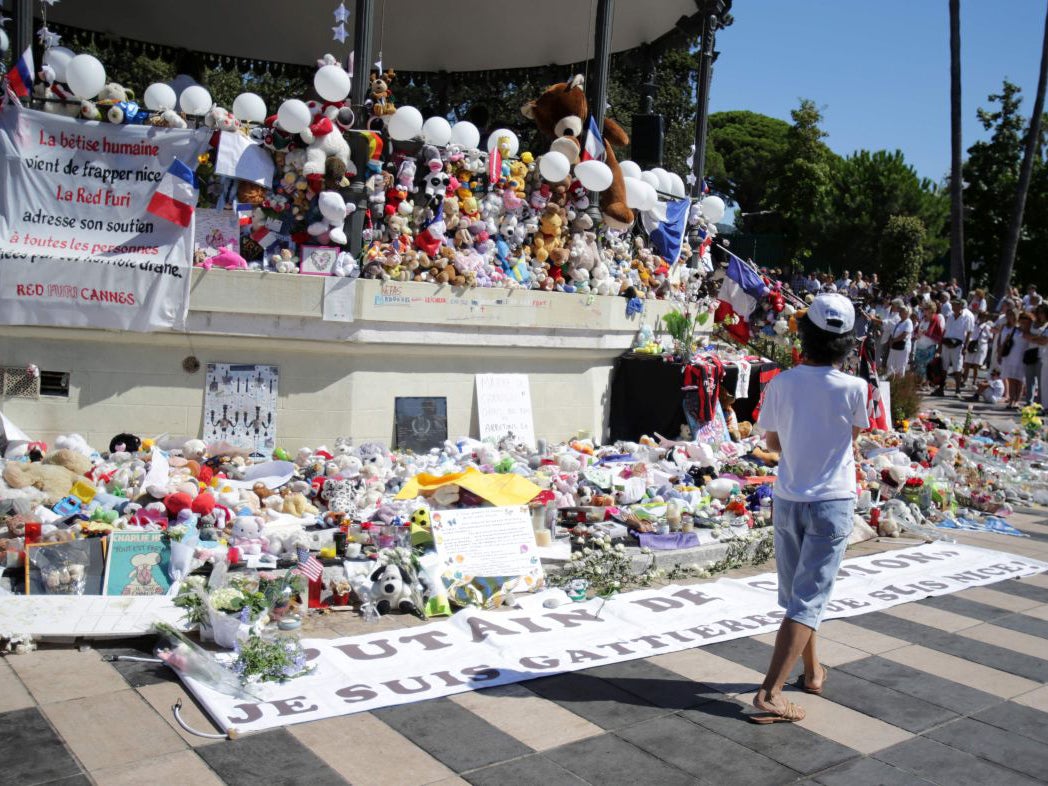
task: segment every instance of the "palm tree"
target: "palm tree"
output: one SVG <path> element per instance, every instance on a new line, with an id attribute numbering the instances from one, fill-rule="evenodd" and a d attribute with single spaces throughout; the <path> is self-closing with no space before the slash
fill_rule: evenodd
<path id="1" fill-rule="evenodd" d="M 962 149 L 962 119 L 960 46 L 960 0 L 949 0 L 950 31 L 951 131 L 951 167 L 950 186 L 951 208 L 950 264 L 951 276 L 964 284 L 966 291 L 968 283 L 964 261 L 963 202 Z"/>
<path id="2" fill-rule="evenodd" d="M 1002 253 L 993 292 L 995 300 L 999 302 L 1003 297 L 1010 282 L 1022 226 L 1025 203 L 1031 179 L 1034 160 L 1040 138 L 1041 117 L 1043 110 L 1048 79 L 1048 12 L 1046 12 L 1045 25 L 1038 86 L 1031 118 L 1027 131 L 1024 154 L 1016 190 L 1016 195 L 1011 220 Z"/>

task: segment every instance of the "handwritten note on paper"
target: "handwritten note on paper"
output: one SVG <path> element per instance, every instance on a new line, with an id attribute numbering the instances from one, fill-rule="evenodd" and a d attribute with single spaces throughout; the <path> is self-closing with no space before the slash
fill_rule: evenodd
<path id="1" fill-rule="evenodd" d="M 431 516 L 435 548 L 444 561 L 446 574 L 456 581 L 473 577 L 521 577 L 522 585 L 518 589 L 531 589 L 540 585 L 543 574 L 535 543 L 530 513 L 526 507 L 492 507 L 433 512 Z"/>
<path id="2" fill-rule="evenodd" d="M 530 446 L 535 445 L 532 408 L 528 375 L 522 374 L 478 374 L 476 378 L 480 439 L 491 437 L 498 440 L 510 434 L 516 439 Z"/>

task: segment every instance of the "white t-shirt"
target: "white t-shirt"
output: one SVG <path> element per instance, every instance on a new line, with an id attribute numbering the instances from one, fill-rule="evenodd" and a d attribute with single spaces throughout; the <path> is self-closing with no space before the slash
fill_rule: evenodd
<path id="1" fill-rule="evenodd" d="M 855 463 L 852 448 L 852 428 L 869 428 L 867 405 L 868 384 L 864 381 L 827 366 L 799 365 L 773 378 L 765 391 L 758 422 L 764 430 L 777 432 L 782 448 L 773 495 L 792 502 L 811 502 L 850 498 L 856 495 Z"/>
<path id="2" fill-rule="evenodd" d="M 893 342 L 901 339 L 905 339 L 905 347 L 901 350 L 892 350 L 895 351 L 903 351 L 908 355 L 912 347 L 913 321 L 908 318 L 895 324 L 890 335 L 890 341 Z"/>
<path id="3" fill-rule="evenodd" d="M 966 307 L 958 317 L 952 312 L 947 316 L 944 337 L 947 338 L 958 339 L 963 342 L 975 329 L 975 319 L 973 314 Z"/>

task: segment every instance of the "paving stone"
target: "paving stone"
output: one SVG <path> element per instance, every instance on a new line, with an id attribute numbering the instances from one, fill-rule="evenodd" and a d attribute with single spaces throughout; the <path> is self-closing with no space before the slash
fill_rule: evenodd
<path id="1" fill-rule="evenodd" d="M 1002 702 L 999 697 L 942 677 L 876 656 L 838 666 L 838 670 L 961 714 L 969 714 Z"/>
<path id="2" fill-rule="evenodd" d="M 3 741 L 3 764 L 0 768 L 0 784 L 10 784 L 14 786 L 28 786 L 82 775 L 81 769 L 40 711 L 34 707 L 0 713 L 0 737 Z"/>
<path id="3" fill-rule="evenodd" d="M 720 692 L 694 681 L 685 679 L 672 671 L 645 660 L 630 660 L 591 669 L 577 673 L 602 679 L 614 686 L 661 708 L 673 710 L 688 709 L 723 696 Z"/>
<path id="4" fill-rule="evenodd" d="M 97 786 L 138 786 L 142 784 L 185 783 L 194 786 L 222 786 L 222 782 L 215 773 L 193 751 L 182 751 L 141 762 L 110 768 L 92 771 L 91 776 Z"/>
<path id="5" fill-rule="evenodd" d="M 167 682 L 180 682 L 173 670 L 161 663 L 147 663 L 135 661 L 112 661 L 110 665 L 134 688 Z M 153 648 L 154 638 L 147 639 L 125 640 L 110 645 L 100 644 L 95 647 L 99 654 L 105 656 L 125 655 L 140 657 L 154 657 Z"/>
<path id="6" fill-rule="evenodd" d="M 741 638 L 707 645 L 703 648 L 718 656 L 739 663 L 762 674 L 767 671 L 774 647 L 751 638 Z M 798 674 L 801 668 L 798 664 L 793 670 L 792 675 Z"/>
<path id="7" fill-rule="evenodd" d="M 680 712 L 682 717 L 801 773 L 817 772 L 857 757 L 858 752 L 811 731 L 800 724 L 781 723 L 770 726 L 760 726 L 744 720 L 742 715 L 753 708 L 736 701 L 721 700 L 707 703 L 696 709 Z"/>
<path id="8" fill-rule="evenodd" d="M 1008 615 L 1011 611 L 964 598 L 954 594 L 923 599 L 914 605 L 930 607 L 984 622 Z"/>
<path id="9" fill-rule="evenodd" d="M 829 700 L 911 732 L 917 733 L 957 717 L 957 714 L 944 708 L 883 685 L 871 682 L 843 671 L 831 670 L 822 695 Z"/>
<path id="10" fill-rule="evenodd" d="M 1006 702 L 973 715 L 974 718 L 982 722 L 1038 741 L 1048 747 L 1048 712 L 1018 703 Z M 1048 776 L 1048 764 L 1044 773 Z"/>
<path id="11" fill-rule="evenodd" d="M 476 769 L 532 753 L 532 749 L 465 709 L 446 698 L 437 699 L 380 709 L 372 714 L 432 756 L 456 772 Z"/>
<path id="12" fill-rule="evenodd" d="M 926 737 L 917 737 L 879 752 L 873 758 L 912 773 L 938 784 L 953 786 L 1032 786 L 1037 782 L 1014 771 L 1007 769 Z"/>
<path id="13" fill-rule="evenodd" d="M 927 674 L 934 675 L 949 674 L 952 680 L 967 685 L 974 686 L 1003 700 L 1028 694 L 1038 688 L 1039 683 L 1015 675 L 937 650 L 917 645 L 912 645 L 895 650 L 885 652 L 880 657 L 905 666 L 916 668 Z"/>
<path id="14" fill-rule="evenodd" d="M 24 708 L 34 707 L 36 703 L 12 668 L 6 663 L 6 659 L 0 659 L 0 714 Z"/>
<path id="15" fill-rule="evenodd" d="M 127 690 L 127 684 L 112 666 L 102 660 L 98 652 L 91 650 L 83 651 L 67 648 L 42 647 L 33 653 L 13 658 L 8 661 L 23 683 L 38 703 L 45 704 Z"/>
<path id="16" fill-rule="evenodd" d="M 895 637 L 899 637 L 949 654 L 1038 682 L 1048 682 L 1048 660 L 1026 655 L 1007 648 L 985 643 L 957 634 L 951 634 L 882 613 L 873 613 L 850 618 L 856 624 Z"/>
<path id="17" fill-rule="evenodd" d="M 194 751 L 209 765 L 228 786 L 256 786 L 261 783 L 273 786 L 295 786 L 306 782 L 314 786 L 344 786 L 348 783 L 311 751 L 299 742 L 284 728 L 249 735 L 221 744 L 198 748 Z"/>
<path id="18" fill-rule="evenodd" d="M 568 673 L 527 682 L 528 688 L 543 698 L 554 702 L 606 730 L 619 728 L 667 714 L 667 710 L 659 707 L 602 679 L 578 673 Z"/>
<path id="19" fill-rule="evenodd" d="M 815 776 L 811 782 L 828 786 L 926 786 L 931 782 L 911 773 L 875 759 L 863 758 L 839 766 Z"/>
<path id="20" fill-rule="evenodd" d="M 504 786 L 509 783 L 518 786 L 585 786 L 588 782 L 578 777 L 549 759 L 539 754 L 535 754 L 508 762 L 488 767 L 465 774 L 463 779 L 476 786 Z"/>
<path id="21" fill-rule="evenodd" d="M 1048 603 L 1048 588 L 1038 586 L 1027 581 L 1015 579 L 996 583 L 991 586 L 999 591 L 1019 596 L 1042 603 Z M 1048 535 L 1043 537 L 1048 540 Z"/>
<path id="22" fill-rule="evenodd" d="M 608 733 L 554 749 L 545 753 L 546 757 L 590 783 L 606 786 L 636 786 L 640 784 L 657 784 L 661 786 L 694 786 L 696 778 L 659 758 L 626 742 L 621 738 Z M 696 750 L 692 744 L 689 750 Z"/>
<path id="23" fill-rule="evenodd" d="M 1048 758 L 1043 744 L 1027 737 L 968 718 L 964 718 L 929 732 L 926 736 L 937 741 L 1037 779 L 1043 779 L 1048 773 Z"/>
<path id="24" fill-rule="evenodd" d="M 788 783 L 797 779 L 797 772 L 772 759 L 708 729 L 692 723 L 677 714 L 643 723 L 618 731 L 617 735 L 679 769 L 691 774 L 705 783 L 716 784 L 732 783 L 769 784 Z M 737 723 L 750 725 L 741 716 Z"/>
<path id="25" fill-rule="evenodd" d="M 993 620 L 994 625 L 1030 635 L 1048 639 L 1048 621 L 1025 613 L 1019 613 L 1006 616 Z"/>

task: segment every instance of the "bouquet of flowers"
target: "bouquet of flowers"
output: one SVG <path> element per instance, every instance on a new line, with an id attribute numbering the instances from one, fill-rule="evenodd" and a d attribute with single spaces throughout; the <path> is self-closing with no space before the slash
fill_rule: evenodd
<path id="1" fill-rule="evenodd" d="M 239 678 L 242 684 L 271 681 L 282 682 L 311 673 L 315 668 L 307 664 L 307 656 L 297 637 L 284 635 L 271 638 L 259 635 L 251 635 L 244 641 L 236 643 L 236 656 L 232 665 L 232 670 Z"/>

